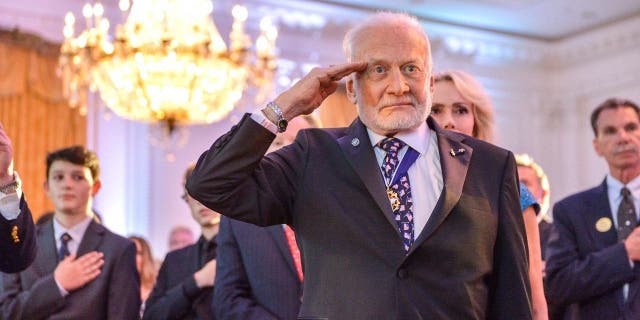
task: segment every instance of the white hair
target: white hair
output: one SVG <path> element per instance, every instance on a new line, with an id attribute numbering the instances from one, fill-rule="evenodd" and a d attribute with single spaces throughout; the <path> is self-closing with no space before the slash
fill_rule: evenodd
<path id="1" fill-rule="evenodd" d="M 390 12 L 377 12 L 352 28 L 345 34 L 343 41 L 343 50 L 349 62 L 353 62 L 354 57 L 353 54 L 353 46 L 358 38 L 362 36 L 367 30 L 375 27 L 386 26 L 390 28 L 409 28 L 413 30 L 418 34 L 423 37 L 427 50 L 427 60 L 430 71 L 432 63 L 430 43 L 426 32 L 416 17 L 404 13 Z"/>

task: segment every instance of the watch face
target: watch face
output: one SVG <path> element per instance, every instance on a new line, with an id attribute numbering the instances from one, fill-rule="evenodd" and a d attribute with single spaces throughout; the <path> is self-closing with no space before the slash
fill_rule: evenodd
<path id="1" fill-rule="evenodd" d="M 19 185 L 17 181 L 15 181 L 5 186 L 0 187 L 0 192 L 1 192 L 5 194 L 14 193 L 18 189 Z"/>
<path id="2" fill-rule="evenodd" d="M 278 126 L 278 130 L 279 132 L 283 132 L 287 130 L 286 129 L 288 125 L 288 121 L 285 119 L 280 119 L 277 124 Z"/>

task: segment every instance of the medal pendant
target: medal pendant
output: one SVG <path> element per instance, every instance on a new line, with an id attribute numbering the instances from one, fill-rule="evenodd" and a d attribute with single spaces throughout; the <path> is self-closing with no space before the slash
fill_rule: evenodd
<path id="1" fill-rule="evenodd" d="M 391 205 L 392 209 L 394 212 L 398 210 L 400 207 L 400 200 L 398 196 L 397 192 L 396 192 L 392 190 L 388 187 L 387 190 L 387 195 Z"/>

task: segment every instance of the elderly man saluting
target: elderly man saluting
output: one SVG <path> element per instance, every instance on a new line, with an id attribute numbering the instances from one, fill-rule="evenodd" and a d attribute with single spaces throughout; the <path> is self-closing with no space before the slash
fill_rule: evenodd
<path id="1" fill-rule="evenodd" d="M 519 204 L 515 162 L 511 152 L 460 134 L 445 131 L 429 118 L 433 85 L 429 40 L 417 20 L 404 14 L 378 12 L 345 34 L 344 47 L 349 63 L 325 68 L 316 68 L 260 111 L 246 116 L 201 156 L 187 184 L 189 194 L 207 206 L 229 217 L 263 226 L 286 223 L 292 227 L 303 255 L 304 295 L 300 318 L 310 319 L 529 319 L 531 315 L 524 226 Z M 359 117 L 347 128 L 301 130 L 293 144 L 265 156 L 276 132 L 286 130 L 288 120 L 311 112 L 336 89 L 337 81 L 345 77 L 348 98 L 357 105 Z"/>

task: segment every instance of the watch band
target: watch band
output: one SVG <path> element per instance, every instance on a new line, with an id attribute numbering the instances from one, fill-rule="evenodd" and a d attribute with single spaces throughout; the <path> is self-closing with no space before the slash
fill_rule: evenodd
<path id="1" fill-rule="evenodd" d="M 19 188 L 20 188 L 21 184 L 21 180 L 18 178 L 17 173 L 14 172 L 14 181 L 6 185 L 2 186 L 0 186 L 0 193 L 7 195 L 7 194 L 16 193 Z"/>
<path id="2" fill-rule="evenodd" d="M 264 110 L 265 116 L 276 125 L 277 129 L 279 133 L 286 131 L 288 125 L 288 121 L 284 117 L 282 112 L 279 106 L 274 102 L 272 101 L 267 104 L 267 106 Z M 275 115 L 275 117 L 272 116 Z"/>

